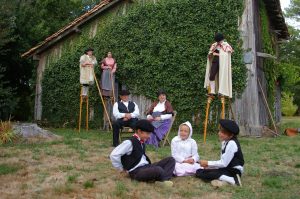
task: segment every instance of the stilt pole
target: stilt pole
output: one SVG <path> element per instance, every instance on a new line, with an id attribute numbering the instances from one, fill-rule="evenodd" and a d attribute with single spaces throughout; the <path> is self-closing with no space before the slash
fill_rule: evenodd
<path id="1" fill-rule="evenodd" d="M 96 77 L 95 73 L 93 73 L 96 84 L 99 94 L 100 98 L 101 98 L 102 104 L 104 108 L 105 113 L 108 119 L 110 127 L 112 130 L 112 125 L 110 120 L 109 115 L 106 108 L 103 98 L 103 97 L 101 93 L 100 87 L 99 86 L 98 81 Z"/>
<path id="2" fill-rule="evenodd" d="M 82 87 L 81 85 L 80 94 L 80 109 L 79 116 L 78 127 L 78 131 L 79 133 L 81 129 L 81 125 L 82 113 L 82 99 L 83 101 L 82 96 Z"/>
<path id="3" fill-rule="evenodd" d="M 210 105 L 213 99 L 213 96 L 208 96 L 206 110 L 206 114 L 204 126 L 204 143 L 206 143 L 207 128 L 208 121 L 208 117 L 209 113 Z"/>

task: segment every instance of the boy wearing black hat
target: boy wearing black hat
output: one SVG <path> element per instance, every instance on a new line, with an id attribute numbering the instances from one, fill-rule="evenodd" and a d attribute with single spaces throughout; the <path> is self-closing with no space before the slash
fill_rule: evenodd
<path id="1" fill-rule="evenodd" d="M 120 98 L 121 100 L 115 103 L 113 107 L 113 114 L 116 120 L 117 121 L 114 121 L 112 126 L 113 128 L 113 146 L 116 147 L 119 143 L 119 133 L 120 129 L 124 127 L 124 126 L 129 127 L 134 129 L 140 113 L 139 114 L 139 109 L 137 104 L 129 100 L 130 91 L 126 90 L 122 90 L 121 92 L 120 90 Z"/>
<path id="2" fill-rule="evenodd" d="M 110 155 L 113 167 L 117 168 L 118 170 L 128 172 L 131 178 L 138 181 L 142 181 L 146 182 L 157 181 L 162 183 L 167 186 L 171 186 L 174 184 L 168 180 L 172 177 L 175 166 L 175 161 L 173 157 L 168 157 L 156 163 L 151 164 L 150 160 L 147 156 L 145 152 L 145 148 L 146 146 L 144 142 L 150 137 L 151 132 L 153 132 L 154 128 L 151 123 L 147 120 L 140 120 L 136 123 L 136 127 L 135 134 L 128 140 L 126 140 L 114 149 Z"/>
<path id="3" fill-rule="evenodd" d="M 205 169 L 200 169 L 196 171 L 196 177 L 200 178 L 207 181 L 211 181 L 211 185 L 218 187 L 228 184 L 242 186 L 240 177 L 243 172 L 243 168 L 244 162 L 243 154 L 237 136 L 239 133 L 239 128 L 237 124 L 233 121 L 224 119 L 221 119 L 220 122 L 219 138 L 222 143 L 221 152 L 221 159 L 217 161 L 200 160 L 200 165 Z"/>

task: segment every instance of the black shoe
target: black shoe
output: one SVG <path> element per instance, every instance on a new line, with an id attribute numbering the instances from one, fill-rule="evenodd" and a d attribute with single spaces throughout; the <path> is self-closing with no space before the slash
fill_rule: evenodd
<path id="1" fill-rule="evenodd" d="M 241 186 L 242 188 L 242 185 L 241 178 L 239 174 L 236 174 L 235 178 L 234 176 L 235 183 L 237 186 Z"/>

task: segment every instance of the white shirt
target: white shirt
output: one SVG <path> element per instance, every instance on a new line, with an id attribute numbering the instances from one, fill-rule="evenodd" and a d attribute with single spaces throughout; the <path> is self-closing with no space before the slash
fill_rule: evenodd
<path id="1" fill-rule="evenodd" d="M 208 167 L 215 168 L 224 168 L 228 166 L 228 165 L 231 161 L 234 156 L 234 153 L 238 151 L 238 149 L 237 145 L 234 141 L 230 140 L 228 141 L 223 141 L 222 144 L 222 151 L 225 147 L 227 142 L 228 142 L 225 152 L 226 153 L 221 154 L 221 159 L 217 161 L 208 161 Z M 234 168 L 239 169 L 243 174 L 243 166 L 239 165 L 234 167 Z"/>
<path id="2" fill-rule="evenodd" d="M 166 100 L 163 102 L 158 102 L 158 104 L 154 107 L 153 112 L 161 112 L 165 111 L 165 104 Z M 164 114 L 160 116 L 162 120 L 170 119 L 172 118 L 172 114 Z M 148 118 L 152 115 L 147 115 L 147 119 L 150 119 Z"/>
<path id="3" fill-rule="evenodd" d="M 129 140 L 125 140 L 111 152 L 110 157 L 113 167 L 122 171 L 123 170 L 123 166 L 121 162 L 121 156 L 125 155 L 125 154 L 129 155 L 132 153 L 133 147 L 132 142 Z M 143 155 L 139 163 L 133 168 L 128 171 L 130 172 L 134 170 L 139 167 L 149 164 L 150 163 L 146 160 L 146 156 L 144 155 Z"/>
<path id="4" fill-rule="evenodd" d="M 172 157 L 177 161 L 175 162 L 181 163 L 185 160 L 191 158 L 193 158 L 195 162 L 198 162 L 199 160 L 198 149 L 196 141 L 193 139 L 189 138 L 185 140 L 182 140 L 177 136 L 172 139 L 171 146 Z"/>
<path id="5" fill-rule="evenodd" d="M 118 107 L 118 102 L 116 102 L 113 107 L 113 114 L 116 119 L 124 118 L 125 117 L 125 113 L 120 113 Z M 139 110 L 138 105 L 134 102 L 133 102 L 135 105 L 134 111 L 135 112 L 131 113 L 131 117 L 134 118 L 140 117 L 139 116 Z M 128 110 L 128 106 L 129 102 L 128 101 L 126 102 L 121 101 L 126 107 Z"/>

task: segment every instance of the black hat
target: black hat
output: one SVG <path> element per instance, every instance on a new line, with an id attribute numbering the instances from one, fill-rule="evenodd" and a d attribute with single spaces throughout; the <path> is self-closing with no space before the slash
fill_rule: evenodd
<path id="1" fill-rule="evenodd" d="M 162 94 L 166 95 L 166 93 L 163 89 L 159 89 L 161 90 L 158 90 L 157 95 L 158 96 Z"/>
<path id="2" fill-rule="evenodd" d="M 216 33 L 214 39 L 216 42 L 220 42 L 220 41 L 224 40 L 224 35 L 221 33 Z"/>
<path id="3" fill-rule="evenodd" d="M 89 47 L 90 48 L 87 48 L 84 52 L 85 54 L 90 51 L 94 51 L 94 49 Z"/>
<path id="4" fill-rule="evenodd" d="M 136 130 L 140 129 L 142 131 L 152 133 L 154 131 L 154 127 L 151 123 L 151 122 L 145 119 L 144 119 L 137 121 L 135 128 Z"/>
<path id="5" fill-rule="evenodd" d="M 230 120 L 226 119 L 221 119 L 219 122 L 222 128 L 231 133 L 235 135 L 238 135 L 239 133 L 239 128 L 235 121 Z"/>
<path id="6" fill-rule="evenodd" d="M 119 95 L 122 96 L 130 95 L 130 92 L 127 90 L 121 90 Z"/>

